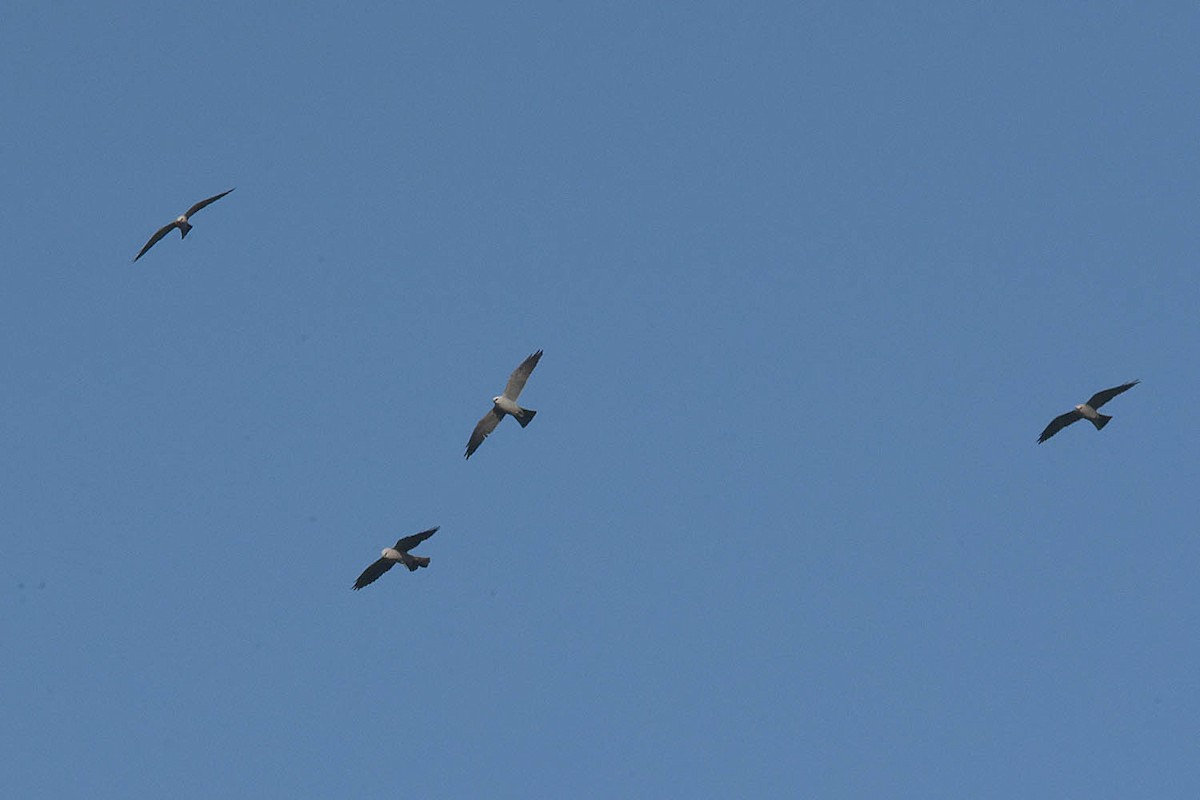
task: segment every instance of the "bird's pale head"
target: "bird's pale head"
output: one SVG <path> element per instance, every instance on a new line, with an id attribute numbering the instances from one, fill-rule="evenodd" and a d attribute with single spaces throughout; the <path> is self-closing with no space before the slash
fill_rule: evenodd
<path id="1" fill-rule="evenodd" d="M 492 398 L 492 400 L 494 405 L 499 405 L 502 398 L 502 396 L 496 396 Z"/>
<path id="2" fill-rule="evenodd" d="M 393 560 L 401 560 L 401 554 L 396 549 L 389 547 L 383 549 L 381 552 L 381 557 Z"/>
<path id="3" fill-rule="evenodd" d="M 187 218 L 186 215 L 181 215 L 174 221 L 178 223 L 183 223 L 187 222 Z"/>

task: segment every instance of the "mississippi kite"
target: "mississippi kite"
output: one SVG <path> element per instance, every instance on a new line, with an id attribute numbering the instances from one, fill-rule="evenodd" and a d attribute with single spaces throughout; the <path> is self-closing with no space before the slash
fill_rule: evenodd
<path id="1" fill-rule="evenodd" d="M 198 202 L 191 207 L 183 214 L 170 223 L 157 230 L 149 240 L 142 248 L 132 261 L 136 262 L 141 257 L 154 245 L 173 229 L 178 228 L 181 233 L 181 239 L 185 238 L 192 227 L 188 219 L 200 210 L 235 190 L 231 189 Z"/>
<path id="2" fill-rule="evenodd" d="M 1133 381 L 1095 393 L 1085 404 L 1076 405 L 1074 409 L 1053 419 L 1043 431 L 1038 440 L 1039 444 L 1047 440 L 1063 428 L 1081 419 L 1086 419 L 1092 422 L 1097 430 L 1101 430 L 1113 417 L 1099 414 L 1097 410 L 1111 399 L 1138 384 L 1140 380 Z"/>
<path id="3" fill-rule="evenodd" d="M 467 444 L 465 457 L 469 459 L 487 437 L 497 426 L 506 414 L 513 416 L 524 429 L 538 412 L 520 407 L 516 402 L 529 376 L 543 354 L 542 350 L 538 350 L 523 361 L 512 373 L 502 394 L 492 398 L 493 408 L 478 422 Z"/>
<path id="4" fill-rule="evenodd" d="M 365 569 L 353 585 L 353 590 L 358 590 L 372 583 L 389 570 L 397 563 L 402 563 L 410 572 L 428 566 L 431 558 L 411 555 L 408 551 L 431 536 L 438 530 L 440 526 L 402 538 L 396 542 L 394 547 L 384 548 L 379 559 Z"/>

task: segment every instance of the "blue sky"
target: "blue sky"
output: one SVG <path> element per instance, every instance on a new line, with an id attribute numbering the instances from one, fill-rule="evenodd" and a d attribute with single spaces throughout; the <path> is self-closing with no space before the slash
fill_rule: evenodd
<path id="1" fill-rule="evenodd" d="M 0 542 L 3 782 L 14 797 L 1195 797 L 1200 788 L 1200 669 L 1195 426 L 1174 410 L 1200 392 L 1196 202 L 1200 12 L 1190 4 L 747 4 L 361 3 L 52 4 L 14 0 L 0 9 L 0 174 L 9 199 L 0 218 Z M 546 351 L 521 400 L 540 414 L 526 430 L 507 420 L 468 463 L 461 456 L 469 433 L 517 362 L 540 347 Z M 435 525 L 430 568 L 350 592 L 356 575 L 397 537 Z M 1079 424 L 1036 446 L 1044 424 L 1097 390 L 1139 377 L 1143 383 L 1104 409 L 1116 418 L 1102 433 Z M 197 215 L 187 241 L 173 234 L 131 265 L 148 235 L 197 200 L 236 185 L 237 191 Z"/>

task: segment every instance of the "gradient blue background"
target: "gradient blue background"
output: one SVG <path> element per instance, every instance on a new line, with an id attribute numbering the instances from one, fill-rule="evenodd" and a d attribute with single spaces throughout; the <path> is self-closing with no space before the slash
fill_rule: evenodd
<path id="1" fill-rule="evenodd" d="M 0 375 L 0 639 L 4 794 L 13 797 L 646 797 L 1193 798 L 1200 795 L 1200 539 L 1197 535 L 1197 425 L 1180 407 L 1199 395 L 1198 144 L 1200 140 L 1200 11 L 1194 4 L 736 3 L 98 3 L 9 0 L 0 10 Z M 461 456 L 471 429 L 521 358 L 546 350 L 521 400 L 541 413 L 526 431 L 507 420 L 468 463 Z M 429 568 L 350 592 L 354 577 L 397 537 L 437 524 Z M 1144 383 L 1111 403 L 1104 433 L 1079 424 L 1036 446 L 1045 423 L 1098 390 L 1136 377 Z M 235 185 L 237 191 L 199 214 L 186 242 L 171 234 L 134 266 L 129 261 L 150 234 L 196 201 Z"/>

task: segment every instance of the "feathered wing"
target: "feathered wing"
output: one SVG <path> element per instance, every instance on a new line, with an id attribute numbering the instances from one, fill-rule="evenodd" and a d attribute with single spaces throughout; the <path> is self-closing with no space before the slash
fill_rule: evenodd
<path id="1" fill-rule="evenodd" d="M 439 530 L 440 525 L 432 528 L 412 535 L 404 537 L 397 541 L 394 549 L 403 553 L 407 552 L 430 537 Z"/>
<path id="2" fill-rule="evenodd" d="M 542 356 L 543 351 L 539 349 L 524 360 L 511 374 L 503 394 L 507 398 L 513 401 L 517 400 L 524 387 L 529 376 Z"/>
<path id="3" fill-rule="evenodd" d="M 141 257 L 155 244 L 159 241 L 169 232 L 177 227 L 177 223 L 173 221 L 156 231 L 138 253 L 133 260 L 135 262 Z"/>
<path id="4" fill-rule="evenodd" d="M 393 566 L 394 562 L 386 558 L 381 558 L 366 568 L 358 578 L 353 586 L 353 590 L 358 590 L 372 583 L 389 570 Z"/>
<path id="5" fill-rule="evenodd" d="M 235 189 L 231 188 L 231 189 L 221 193 L 198 202 L 188 209 L 184 216 L 189 217 L 210 204 L 232 192 Z"/>
<path id="6" fill-rule="evenodd" d="M 466 449 L 465 457 L 469 458 L 474 453 L 487 437 L 497 426 L 505 414 L 494 406 L 477 424 L 469 439 Z"/>
<path id="7" fill-rule="evenodd" d="M 1126 391 L 1139 383 L 1139 379 L 1134 381 L 1101 391 L 1096 393 L 1088 400 L 1087 405 L 1094 409 L 1098 409 L 1116 396 Z"/>
<path id="8" fill-rule="evenodd" d="M 1054 435 L 1063 428 L 1083 418 L 1082 414 L 1077 410 L 1072 410 L 1053 419 L 1039 436 L 1038 443 L 1042 443 Z"/>

